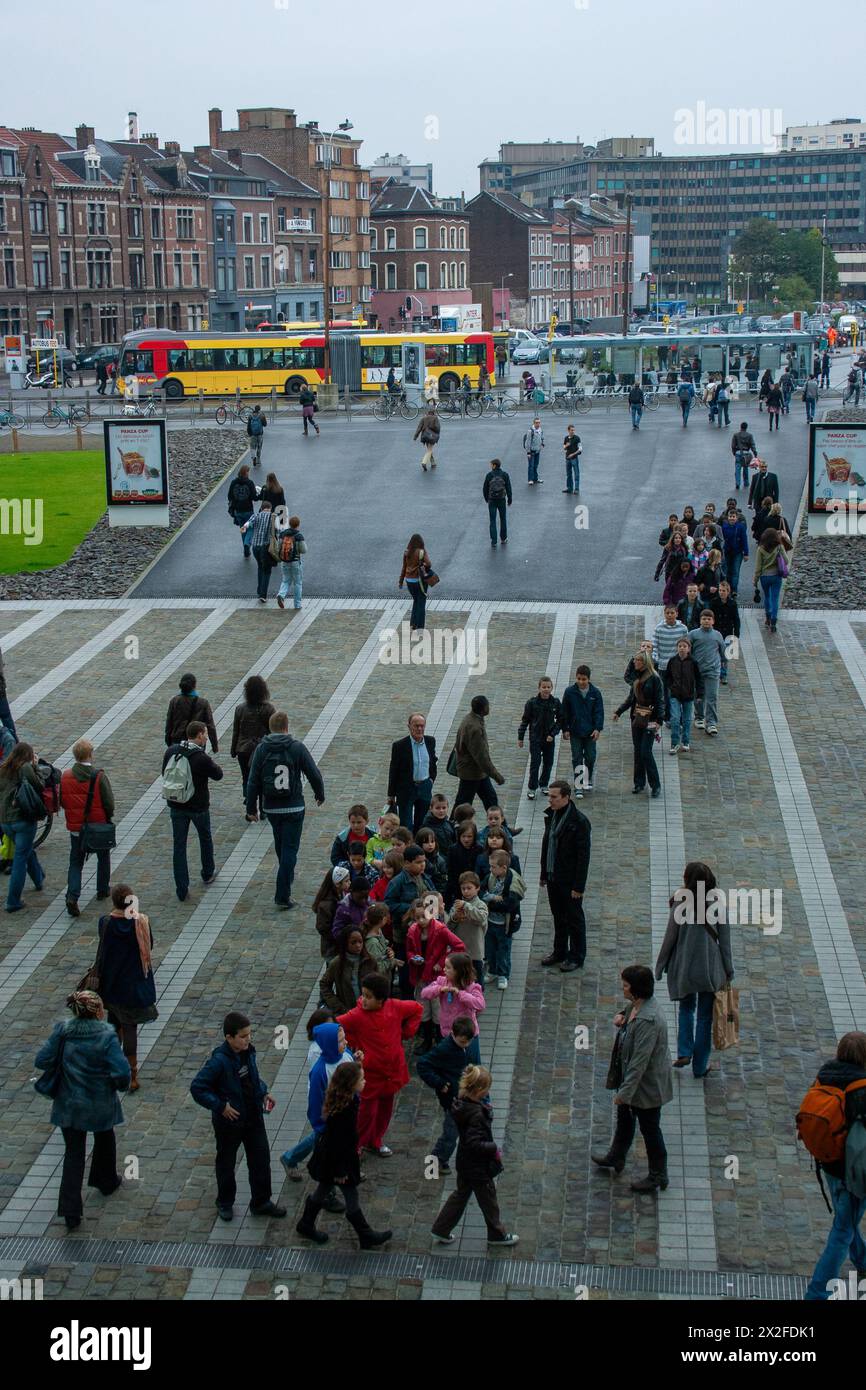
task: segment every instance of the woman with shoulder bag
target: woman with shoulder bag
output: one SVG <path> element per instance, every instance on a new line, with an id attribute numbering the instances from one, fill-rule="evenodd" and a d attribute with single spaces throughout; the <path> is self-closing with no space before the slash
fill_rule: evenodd
<path id="1" fill-rule="evenodd" d="M 405 581 L 413 601 L 410 622 L 411 630 L 420 630 L 425 628 L 427 591 L 428 584 L 438 582 L 438 576 L 434 576 L 433 567 L 422 537 L 415 532 L 410 538 L 404 554 L 398 585 L 401 590 Z"/>
<path id="2" fill-rule="evenodd" d="M 235 708 L 230 755 L 237 759 L 241 770 L 244 804 L 246 800 L 246 787 L 249 769 L 256 747 L 270 732 L 270 716 L 275 713 L 275 706 L 270 702 L 269 687 L 261 676 L 252 676 L 244 683 L 244 702 Z"/>
<path id="3" fill-rule="evenodd" d="M 426 473 L 428 462 L 432 470 L 436 468 L 436 461 L 434 457 L 434 451 L 439 441 L 441 426 L 435 407 L 431 405 L 425 413 L 416 429 L 413 439 L 418 441 L 419 435 L 425 451 L 421 459 L 422 470 Z"/>
<path id="4" fill-rule="evenodd" d="M 239 528 L 244 528 L 254 515 L 254 506 L 258 493 L 258 488 L 249 475 L 249 464 L 243 464 L 230 485 L 228 493 L 228 510 L 235 526 Z M 249 558 L 252 552 L 246 534 L 242 529 L 241 536 L 245 557 Z"/>
<path id="5" fill-rule="evenodd" d="M 780 597 L 783 580 L 788 577 L 789 569 L 785 553 L 792 548 L 792 544 L 788 538 L 772 527 L 767 527 L 762 533 L 756 555 L 754 579 L 756 590 L 759 582 L 763 591 L 765 612 L 765 624 L 772 634 L 776 632 Z"/>
<path id="6" fill-rule="evenodd" d="M 151 957 L 153 937 L 148 918 L 138 911 L 138 900 L 127 885 L 117 885 L 112 890 L 112 913 L 99 920 L 98 988 L 108 1013 L 109 1020 L 115 1029 L 131 1071 L 130 1092 L 138 1090 L 137 1033 L 139 1025 L 157 1018 L 156 993 Z"/>
<path id="7" fill-rule="evenodd" d="M 57 1024 L 50 1037 L 36 1056 L 35 1065 L 45 1073 L 35 1084 L 38 1093 L 52 1097 L 51 1123 L 62 1129 L 65 1151 L 57 1214 L 64 1218 L 69 1231 L 80 1226 L 83 1213 L 82 1191 L 88 1130 L 95 1135 L 88 1185 L 109 1196 L 123 1184 L 117 1171 L 114 1126 L 124 1121 L 117 1090 L 127 1090 L 131 1072 L 114 1031 L 106 1021 L 102 1000 L 95 992 L 84 990 L 71 994 L 66 1002 L 73 1018 Z"/>
<path id="8" fill-rule="evenodd" d="M 36 891 L 42 890 L 45 874 L 33 847 L 39 822 L 45 815 L 42 784 L 36 771 L 37 758 L 33 747 L 26 743 L 18 743 L 0 765 L 0 826 L 4 835 L 8 836 L 15 847 L 7 894 L 6 912 L 15 912 L 23 909 L 22 891 L 28 873 Z"/>
<path id="9" fill-rule="evenodd" d="M 724 897 L 709 866 L 693 861 L 685 867 L 682 887 L 670 898 L 670 911 L 666 933 L 656 962 L 655 977 L 658 981 L 666 974 L 670 999 L 678 1003 L 678 1055 L 674 1067 L 683 1068 L 692 1063 L 694 1077 L 701 1080 L 711 1069 L 709 1062 L 712 1045 L 714 996 L 734 978 L 730 931 L 726 918 Z"/>
<path id="10" fill-rule="evenodd" d="M 661 795 L 660 779 L 654 756 L 655 736 L 662 726 L 664 713 L 664 693 L 662 683 L 655 670 L 651 655 L 643 650 L 635 655 L 632 662 L 635 678 L 628 696 L 612 718 L 615 724 L 626 710 L 630 710 L 634 757 L 634 781 L 633 794 L 642 794 L 648 781 L 653 799 Z"/>

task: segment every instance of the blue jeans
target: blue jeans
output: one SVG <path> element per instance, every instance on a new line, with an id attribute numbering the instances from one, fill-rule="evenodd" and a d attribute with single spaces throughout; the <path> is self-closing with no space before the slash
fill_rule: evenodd
<path id="1" fill-rule="evenodd" d="M 171 806 L 170 811 L 173 836 L 173 870 L 177 894 L 184 895 L 189 891 L 189 870 L 187 856 L 187 843 L 190 826 L 194 826 L 198 835 L 201 855 L 201 876 L 203 880 L 211 878 L 215 870 L 214 855 L 209 810 L 198 812 L 189 812 Z"/>
<path id="2" fill-rule="evenodd" d="M 283 1154 L 282 1158 L 286 1165 L 293 1168 L 297 1167 L 301 1161 L 311 1153 L 315 1145 L 316 1133 L 312 1131 L 297 1144 Z"/>
<path id="3" fill-rule="evenodd" d="M 487 969 L 489 974 L 509 979 L 511 971 L 511 939 L 506 933 L 504 926 L 494 924 L 488 926 L 485 936 L 485 952 Z"/>
<path id="4" fill-rule="evenodd" d="M 692 398 L 680 402 L 683 420 L 683 425 L 687 424 L 692 404 Z"/>
<path id="5" fill-rule="evenodd" d="M 550 743 L 540 742 L 530 736 L 530 757 L 528 789 L 534 791 L 540 786 L 546 788 L 549 784 L 556 752 L 556 746 L 555 737 Z"/>
<path id="6" fill-rule="evenodd" d="M 282 582 L 279 591 L 279 597 L 286 598 L 291 588 L 293 594 L 294 609 L 301 609 L 303 574 L 303 560 L 294 561 L 281 563 Z"/>
<path id="7" fill-rule="evenodd" d="M 712 1020 L 715 994 L 711 990 L 685 996 L 678 1001 L 678 1035 L 677 1048 L 679 1057 L 691 1057 L 694 1076 L 700 1077 L 707 1071 L 712 1045 Z"/>
<path id="8" fill-rule="evenodd" d="M 749 462 L 747 461 L 746 454 L 741 451 L 737 451 L 735 455 L 735 486 L 738 490 L 741 484 L 741 476 L 743 486 L 747 486 L 749 474 Z"/>
<path id="9" fill-rule="evenodd" d="M 631 416 L 633 428 L 639 428 L 641 418 L 643 411 L 643 407 L 639 405 L 631 405 Z"/>
<path id="10" fill-rule="evenodd" d="M 540 457 L 540 451 L 533 451 L 527 453 L 528 463 L 528 482 L 538 482 L 538 468 Z"/>
<path id="11" fill-rule="evenodd" d="M 807 398 L 805 402 L 806 418 L 807 422 L 814 422 L 816 402 L 813 400 Z"/>
<path id="12" fill-rule="evenodd" d="M 499 500 L 488 501 L 489 527 L 491 543 L 497 545 L 497 516 L 499 520 L 499 536 L 504 542 L 507 538 L 507 500 L 504 498 Z"/>
<path id="13" fill-rule="evenodd" d="M 235 512 L 234 517 L 234 524 L 239 528 L 245 525 L 253 518 L 253 511 L 245 511 L 243 512 Z M 250 534 L 242 532 L 239 532 L 245 553 L 250 553 Z"/>
<path id="14" fill-rule="evenodd" d="M 83 867 L 85 862 L 80 850 L 80 835 L 75 833 L 70 833 L 70 852 L 67 885 L 67 898 L 77 902 L 81 892 Z M 110 889 L 111 863 L 111 851 L 106 848 L 96 852 L 97 868 L 97 895 L 108 896 Z"/>
<path id="15" fill-rule="evenodd" d="M 718 417 L 718 425 L 721 429 L 724 415 L 724 425 L 730 425 L 729 405 L 728 401 L 716 402 L 716 410 Z"/>
<path id="16" fill-rule="evenodd" d="M 866 1245 L 858 1228 L 866 1211 L 866 1200 L 857 1198 L 848 1192 L 839 1178 L 824 1172 L 823 1177 L 828 1189 L 834 1212 L 834 1219 L 825 1248 L 817 1263 L 805 1296 L 806 1301 L 823 1301 L 829 1299 L 828 1281 L 838 1278 L 847 1254 L 857 1270 L 866 1271 Z"/>
<path id="17" fill-rule="evenodd" d="M 460 1136 L 454 1119 L 450 1111 L 446 1110 L 443 1114 L 443 1125 L 442 1132 L 433 1147 L 432 1155 L 444 1163 L 448 1163 L 456 1148 Z"/>
<path id="18" fill-rule="evenodd" d="M 580 477 L 579 456 L 575 455 L 572 459 L 566 456 L 566 479 L 567 491 L 571 492 L 574 491 L 579 492 L 580 488 Z"/>
<path id="19" fill-rule="evenodd" d="M 38 822 L 20 821 L 3 823 L 2 830 L 14 842 L 14 856 L 9 881 L 6 910 L 18 910 L 22 905 L 22 892 L 28 872 L 35 887 L 41 887 L 45 876 L 33 846 L 38 828 Z"/>
<path id="20" fill-rule="evenodd" d="M 268 595 L 271 573 L 273 567 L 267 547 L 255 546 L 253 552 L 257 567 L 257 597 L 266 599 Z"/>
<path id="21" fill-rule="evenodd" d="M 736 595 L 738 588 L 739 577 L 744 557 L 742 552 L 737 552 L 725 551 L 725 561 L 728 581 L 731 586 L 732 593 Z"/>
<path id="22" fill-rule="evenodd" d="M 7 695 L 0 695 L 0 721 L 9 731 L 17 741 L 17 733 L 8 700 Z"/>
<path id="23" fill-rule="evenodd" d="M 679 701 L 676 697 L 670 696 L 670 729 L 672 746 L 683 745 L 689 746 L 694 705 L 693 701 Z"/>
<path id="24" fill-rule="evenodd" d="M 572 734 L 570 740 L 573 771 L 576 779 L 578 770 L 584 766 L 586 770 L 586 778 L 590 783 L 592 782 L 597 753 L 597 741 L 589 735 L 583 736 Z"/>
<path id="25" fill-rule="evenodd" d="M 410 619 L 410 628 L 414 630 L 424 629 L 425 625 L 426 603 L 426 594 L 418 580 L 407 579 L 406 584 L 412 600 L 412 609 Z"/>
<path id="26" fill-rule="evenodd" d="M 275 902 L 279 904 L 288 903 L 291 899 L 291 891 L 301 838 L 304 819 L 304 811 L 299 814 L 288 815 L 284 814 L 268 815 L 268 819 L 271 825 L 278 862 L 276 885 Z"/>
<path id="27" fill-rule="evenodd" d="M 764 594 L 764 603 L 767 619 L 771 622 L 777 622 L 781 589 L 783 580 L 781 576 L 771 576 L 765 575 L 760 578 Z"/>
<path id="28" fill-rule="evenodd" d="M 398 799 L 398 813 L 400 817 L 400 824 L 415 833 L 419 830 L 426 815 L 430 808 L 433 791 L 433 783 L 429 778 L 421 782 L 413 783 L 411 793 Z"/>

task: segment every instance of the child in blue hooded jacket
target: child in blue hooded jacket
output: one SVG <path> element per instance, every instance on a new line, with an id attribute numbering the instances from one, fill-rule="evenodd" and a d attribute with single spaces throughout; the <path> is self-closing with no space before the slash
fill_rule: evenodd
<path id="1" fill-rule="evenodd" d="M 294 1181 L 302 1181 L 302 1176 L 299 1167 L 301 1160 L 309 1156 L 314 1148 L 316 1135 L 324 1129 L 322 1110 L 324 1099 L 331 1077 L 339 1064 L 361 1060 L 362 1054 L 355 1054 L 348 1048 L 343 1028 L 335 1022 L 325 1022 L 312 1027 L 312 1041 L 319 1049 L 318 1055 L 312 1062 L 308 1078 L 308 1101 L 307 1116 L 313 1131 L 281 1156 L 281 1162 L 289 1178 Z M 342 1212 L 343 1204 L 335 1201 L 325 1209 Z"/>

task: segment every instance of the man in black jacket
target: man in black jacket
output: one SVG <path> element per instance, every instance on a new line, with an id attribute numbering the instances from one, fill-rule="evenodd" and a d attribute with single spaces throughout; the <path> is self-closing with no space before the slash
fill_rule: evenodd
<path id="1" fill-rule="evenodd" d="M 546 887 L 554 924 L 554 941 L 552 953 L 541 961 L 543 967 L 558 965 L 564 974 L 583 967 L 586 954 L 586 926 L 583 903 L 591 851 L 591 823 L 578 809 L 571 797 L 572 788 L 568 782 L 558 780 L 551 783 L 548 789 L 549 808 L 545 815 L 545 827 L 541 853 L 540 886 Z"/>
<path id="2" fill-rule="evenodd" d="M 191 798 L 184 802 L 168 800 L 173 834 L 173 870 L 178 900 L 182 902 L 187 899 L 189 891 L 189 872 L 187 856 L 187 843 L 190 825 L 194 826 L 199 837 L 201 856 L 201 876 L 205 885 L 211 884 L 216 876 L 209 810 L 209 780 L 217 781 L 223 779 L 223 771 L 205 751 L 208 735 L 207 727 L 197 720 L 188 724 L 186 741 L 171 745 L 166 751 L 162 767 L 164 772 L 170 760 L 179 755 L 186 757 L 189 761 L 194 790 Z"/>
<path id="3" fill-rule="evenodd" d="M 413 713 L 408 720 L 409 736 L 392 743 L 387 796 L 390 805 L 397 807 L 400 823 L 415 834 L 419 829 L 430 808 L 437 771 L 436 742 L 434 737 L 425 735 L 426 717 L 419 713 Z"/>
<path id="4" fill-rule="evenodd" d="M 325 803 L 325 789 L 321 773 L 305 745 L 290 736 L 288 714 L 276 711 L 269 720 L 270 733 L 257 745 L 249 771 L 246 795 L 246 819 L 250 822 L 259 821 L 258 804 L 261 796 L 264 813 L 271 825 L 278 862 L 275 903 L 279 910 L 290 910 L 295 906 L 291 892 L 305 814 L 302 775 L 311 783 L 317 807 Z"/>
<path id="5" fill-rule="evenodd" d="M 488 473 L 485 477 L 483 487 L 483 496 L 488 505 L 491 546 L 497 547 L 496 517 L 499 516 L 499 528 L 501 543 L 505 545 L 508 539 L 507 529 L 506 506 L 510 507 L 512 503 L 512 488 L 509 474 L 503 470 L 499 459 L 492 459 Z"/>
<path id="6" fill-rule="evenodd" d="M 771 496 L 774 503 L 779 501 L 779 486 L 777 474 L 768 471 L 766 460 L 759 460 L 758 465 L 758 471 L 753 478 L 749 493 L 748 504 L 757 512 L 766 496 Z"/>

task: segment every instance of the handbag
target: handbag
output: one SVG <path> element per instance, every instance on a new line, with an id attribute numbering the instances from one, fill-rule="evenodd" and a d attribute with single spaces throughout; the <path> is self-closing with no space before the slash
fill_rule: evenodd
<path id="1" fill-rule="evenodd" d="M 420 569 L 419 573 L 421 581 L 423 587 L 427 588 L 434 587 L 440 582 L 440 576 L 430 567 Z"/>
<path id="2" fill-rule="evenodd" d="M 448 774 L 454 777 L 458 777 L 457 764 L 457 751 L 455 746 L 449 755 L 446 765 L 446 770 Z"/>
<path id="3" fill-rule="evenodd" d="M 103 950 L 103 930 L 98 927 L 98 945 L 95 959 L 93 964 L 77 984 L 75 992 L 87 991 L 98 993 L 100 985 L 100 975 Z"/>
<path id="4" fill-rule="evenodd" d="M 619 1090 L 622 1084 L 623 1076 L 622 1047 L 622 1032 L 618 1030 L 615 1038 L 610 1060 L 606 1081 L 606 1090 Z"/>
<path id="5" fill-rule="evenodd" d="M 89 823 L 89 817 L 95 793 L 96 785 L 102 770 L 98 769 L 91 774 L 85 805 L 82 826 L 79 835 L 79 847 L 83 858 L 100 850 L 110 850 L 116 848 L 116 825 L 110 821 L 102 823 Z"/>
<path id="6" fill-rule="evenodd" d="M 739 990 L 728 983 L 724 988 L 716 992 L 714 1000 L 712 1029 L 713 1043 L 715 1048 L 721 1052 L 739 1044 Z"/>
<path id="7" fill-rule="evenodd" d="M 36 1078 L 33 1084 L 36 1091 L 41 1095 L 52 1098 L 57 1094 L 63 1074 L 62 1064 L 66 1038 L 66 1031 L 64 1027 L 60 1036 L 57 1055 L 53 1065 L 42 1072 L 40 1076 Z"/>
<path id="8" fill-rule="evenodd" d="M 639 706 L 635 705 L 632 720 L 633 726 L 639 730 L 647 730 L 652 717 L 653 711 L 651 707 Z"/>
<path id="9" fill-rule="evenodd" d="M 777 559 L 777 567 L 779 575 L 783 578 L 789 577 L 790 569 L 782 547 L 780 547 Z"/>
<path id="10" fill-rule="evenodd" d="M 47 811 L 42 794 L 22 775 L 13 799 L 13 803 L 23 820 L 30 822 L 37 822 L 43 820 L 47 815 Z"/>

